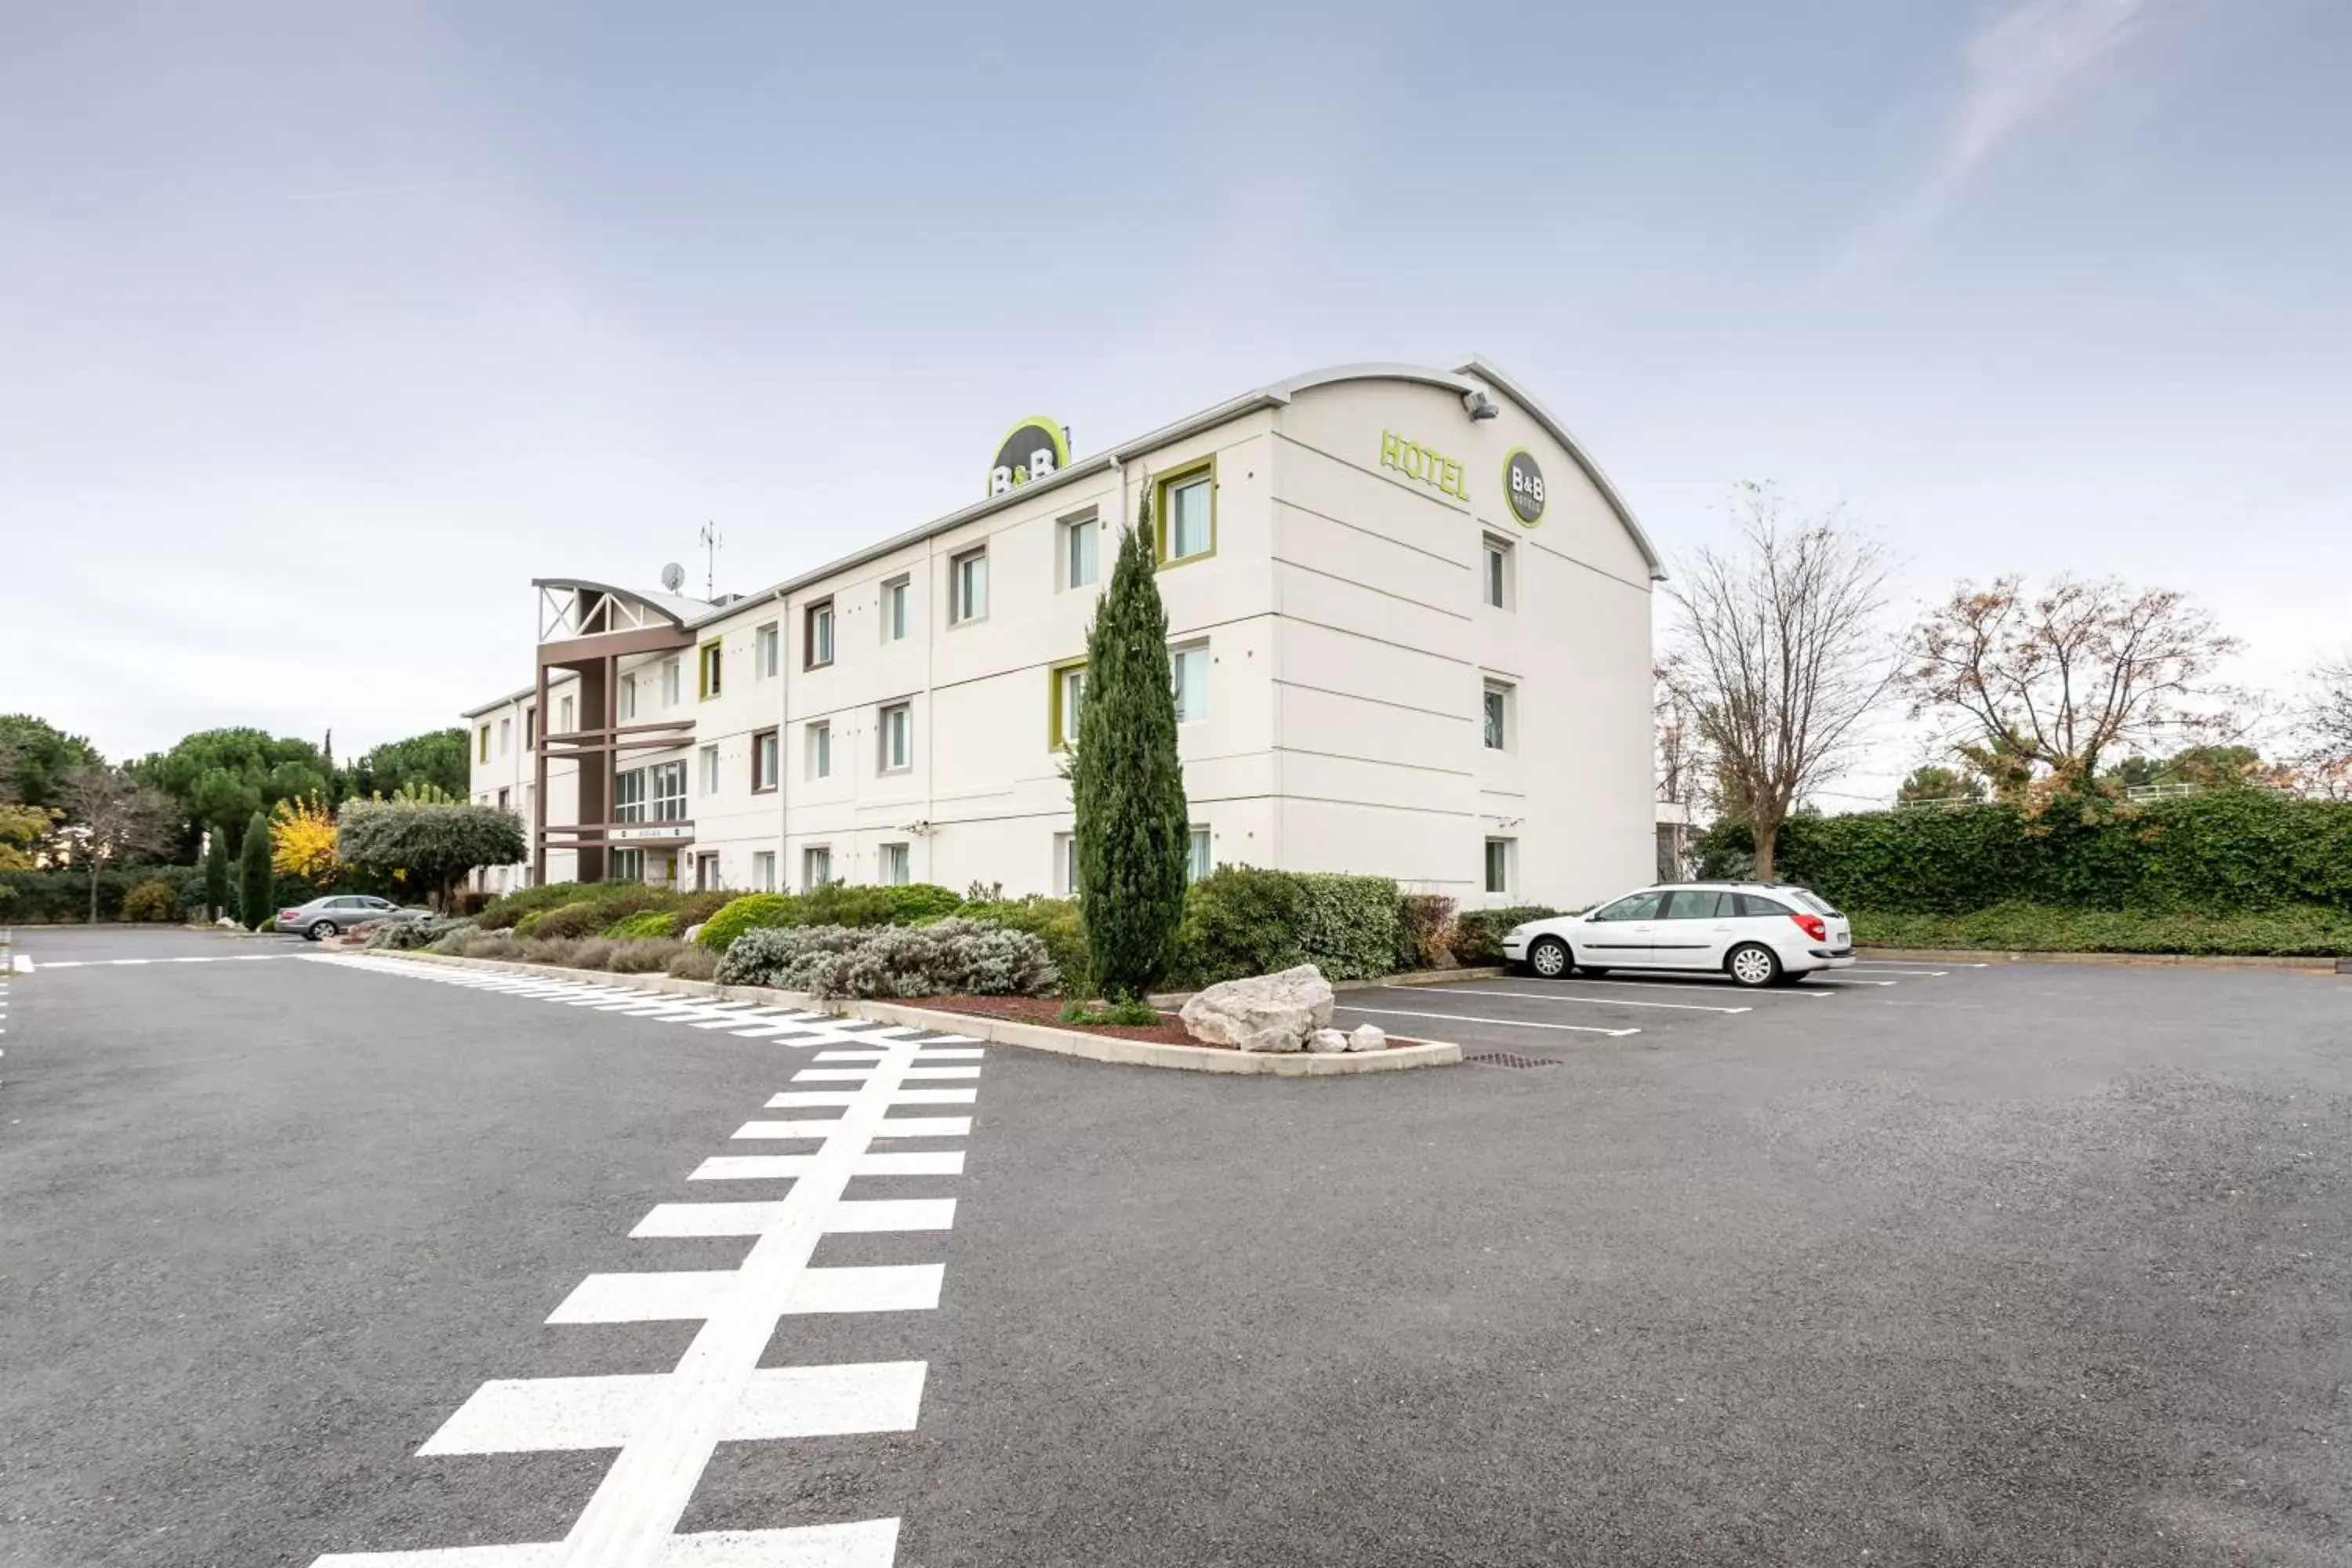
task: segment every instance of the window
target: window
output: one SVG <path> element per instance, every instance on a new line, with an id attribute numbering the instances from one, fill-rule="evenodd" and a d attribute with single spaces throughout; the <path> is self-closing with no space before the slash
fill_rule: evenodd
<path id="1" fill-rule="evenodd" d="M 509 790 L 506 788 L 501 788 L 497 792 L 496 804 L 499 810 L 509 810 Z"/>
<path id="2" fill-rule="evenodd" d="M 721 695 L 723 642 L 715 640 L 701 646 L 698 651 L 698 698 L 704 701 Z"/>
<path id="3" fill-rule="evenodd" d="M 831 751 L 831 727 L 829 722 L 816 722 L 806 725 L 806 775 L 812 779 L 828 778 L 832 772 Z"/>
<path id="4" fill-rule="evenodd" d="M 1077 737 L 1087 683 L 1087 666 L 1081 661 L 1054 667 L 1050 673 L 1051 686 L 1049 693 L 1049 745 L 1057 749 L 1073 744 Z"/>
<path id="5" fill-rule="evenodd" d="M 802 861 L 803 890 L 812 890 L 830 884 L 833 879 L 829 846 L 815 846 L 803 848 Z"/>
<path id="6" fill-rule="evenodd" d="M 524 729 L 524 750 L 529 751 L 534 749 L 537 743 L 536 707 L 528 707 L 523 710 Z"/>
<path id="7" fill-rule="evenodd" d="M 477 761 L 483 763 L 489 762 L 491 728 L 487 722 L 478 727 Z"/>
<path id="8" fill-rule="evenodd" d="M 717 852 L 705 852 L 696 855 L 694 864 L 695 889 L 700 891 L 711 890 L 720 886 L 719 870 L 719 858 Z"/>
<path id="9" fill-rule="evenodd" d="M 644 769 L 635 769 L 615 774 L 612 819 L 615 823 L 635 823 L 645 821 L 646 777 Z"/>
<path id="10" fill-rule="evenodd" d="M 1511 557 L 1510 547 L 1507 543 L 1489 538 L 1484 541 L 1482 548 L 1482 600 L 1491 607 L 1505 608 L 1509 605 L 1508 594 Z"/>
<path id="11" fill-rule="evenodd" d="M 833 601 L 826 599 L 808 605 L 804 611 L 804 668 L 815 668 L 832 665 L 835 658 L 835 616 Z"/>
<path id="12" fill-rule="evenodd" d="M 881 586 L 882 638 L 886 643 L 904 640 L 909 633 L 911 583 L 910 577 L 902 575 L 884 583 Z"/>
<path id="13" fill-rule="evenodd" d="M 1655 919 L 1665 895 L 1663 891 L 1652 890 L 1629 895 L 1585 917 L 1591 922 L 1643 921 Z M 1741 894 L 1743 903 L 1747 896 Z"/>
<path id="14" fill-rule="evenodd" d="M 910 884 L 910 845 L 901 842 L 880 845 L 880 880 L 885 886 L 903 886 Z"/>
<path id="15" fill-rule="evenodd" d="M 678 658 L 672 658 L 663 661 L 661 668 L 661 679 L 662 701 L 665 707 L 676 707 L 681 700 L 681 667 Z"/>
<path id="16" fill-rule="evenodd" d="M 510 717 L 502 717 L 498 722 L 498 750 L 500 756 L 507 755 L 511 748 L 512 721 Z"/>
<path id="17" fill-rule="evenodd" d="M 637 717 L 637 678 L 632 674 L 623 677 L 620 696 L 620 713 L 623 720 L 629 720 Z"/>
<path id="18" fill-rule="evenodd" d="M 1171 680 L 1177 721 L 1181 723 L 1205 720 L 1209 711 L 1210 679 L 1210 657 L 1206 645 L 1173 649 L 1171 656 Z"/>
<path id="19" fill-rule="evenodd" d="M 772 893 L 776 891 L 776 854 L 772 851 L 755 851 L 751 858 L 753 890 Z"/>
<path id="20" fill-rule="evenodd" d="M 780 633 L 778 625 L 772 622 L 757 627 L 754 634 L 755 679 L 773 679 L 778 673 Z"/>
<path id="21" fill-rule="evenodd" d="M 1206 465 L 1160 481 L 1159 539 L 1160 561 L 1166 563 L 1208 556 L 1214 552 L 1213 469 Z"/>
<path id="22" fill-rule="evenodd" d="M 1735 895 L 1719 889 L 1685 889 L 1675 890 L 1666 900 L 1661 918 L 1678 920 L 1717 920 L 1731 918 L 1735 908 Z"/>
<path id="23" fill-rule="evenodd" d="M 1514 840 L 1507 837 L 1490 837 L 1485 840 L 1485 891 L 1491 894 L 1507 893 L 1510 889 L 1510 871 Z"/>
<path id="24" fill-rule="evenodd" d="M 951 624 L 960 624 L 984 617 L 988 608 L 988 556 L 984 547 L 954 556 L 950 561 L 950 619 Z"/>
<path id="25" fill-rule="evenodd" d="M 1748 893 L 1733 894 L 1738 918 L 1758 918 L 1786 915 L 1791 912 L 1785 905 L 1773 899 Z"/>
<path id="26" fill-rule="evenodd" d="M 1098 572 L 1099 522 L 1090 516 L 1070 521 L 1063 525 L 1062 550 L 1063 565 L 1062 586 L 1073 589 L 1093 584 L 1097 580 Z"/>
<path id="27" fill-rule="evenodd" d="M 612 852 L 610 879 L 624 881 L 642 881 L 644 878 L 643 851 L 635 849 L 617 849 Z"/>
<path id="28" fill-rule="evenodd" d="M 1213 868 L 1212 835 L 1209 826 L 1194 825 L 1188 829 L 1187 881 L 1199 881 L 1209 876 Z"/>
<path id="29" fill-rule="evenodd" d="M 886 773 L 904 771 L 911 767 L 911 704 L 899 703 L 884 707 L 878 711 L 879 770 Z"/>
<path id="30" fill-rule="evenodd" d="M 1505 684 L 1489 682 L 1483 691 L 1483 745 L 1487 750 L 1503 751 L 1507 750 L 1510 688 Z"/>
<path id="31" fill-rule="evenodd" d="M 657 822 L 687 820 L 687 765 L 681 760 L 654 765 L 650 770 L 651 819 Z"/>
<path id="32" fill-rule="evenodd" d="M 558 712 L 558 729 L 560 732 L 570 733 L 576 729 L 576 710 L 575 698 L 567 694 L 560 700 Z"/>
<path id="33" fill-rule="evenodd" d="M 772 792 L 778 785 L 778 731 L 772 729 L 755 733 L 751 740 L 751 788 L 754 793 Z"/>
<path id="34" fill-rule="evenodd" d="M 1076 897 L 1078 891 L 1078 872 L 1076 838 L 1074 833 L 1060 833 L 1054 836 L 1054 876 L 1055 890 L 1060 896 Z"/>

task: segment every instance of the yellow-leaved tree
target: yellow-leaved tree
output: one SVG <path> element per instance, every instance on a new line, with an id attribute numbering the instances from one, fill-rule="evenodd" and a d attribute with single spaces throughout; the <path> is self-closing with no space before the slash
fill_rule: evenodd
<path id="1" fill-rule="evenodd" d="M 331 887 L 342 866 L 337 852 L 337 827 L 333 814 L 316 795 L 279 800 L 270 815 L 271 866 L 278 874 L 298 878 L 322 890 Z"/>

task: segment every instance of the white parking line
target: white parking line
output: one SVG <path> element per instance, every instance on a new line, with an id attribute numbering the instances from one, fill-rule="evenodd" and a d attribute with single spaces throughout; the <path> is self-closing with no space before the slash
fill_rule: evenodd
<path id="1" fill-rule="evenodd" d="M 1635 1027 L 1612 1028 L 1599 1026 L 1486 1018 L 1447 1013 L 1419 1012 L 1393 1009 L 1376 1009 L 1340 1005 L 1334 1011 L 1370 1016 L 1423 1018 L 1489 1025 L 1511 1027 L 1590 1033 L 1616 1037 L 1636 1035 L 1643 1031 Z"/>
<path id="2" fill-rule="evenodd" d="M 1806 992 L 1803 988 L 1773 988 L 1751 992 L 1741 992 L 1728 980 L 1715 982 L 1699 980 L 1629 979 L 1580 975 L 1564 983 L 1581 986 L 1597 985 L 1637 990 L 1696 989 L 1719 994 L 1740 994 L 1750 998 L 1766 997 L 1820 998 L 1822 994 Z"/>
<path id="3" fill-rule="evenodd" d="M 1937 960 L 1932 962 L 1940 965 L 1942 969 L 1978 968 L 1991 967 L 1990 962 Z M 1854 967 L 1880 967 L 1907 963 L 1916 963 L 1923 961 L 1864 960 L 1858 959 Z"/>
<path id="4" fill-rule="evenodd" d="M 1434 992 L 1426 987 L 1388 985 L 1380 988 L 1385 991 L 1408 991 L 1437 995 L 1461 995 L 1475 998 L 1490 996 L 1509 999 L 1580 1002 L 1596 1005 L 1701 1011 L 1723 1014 L 1743 1014 L 1753 1010 L 1748 1006 L 1729 1006 L 1641 1001 L 1623 998 L 1579 996 L 1569 993 L 1524 993 L 1482 989 L 1472 993 Z"/>

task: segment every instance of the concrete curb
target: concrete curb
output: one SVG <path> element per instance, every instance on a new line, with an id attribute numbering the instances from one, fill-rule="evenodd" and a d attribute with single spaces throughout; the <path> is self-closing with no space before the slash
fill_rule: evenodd
<path id="1" fill-rule="evenodd" d="M 1507 972 L 1502 965 L 1408 972 L 1372 979 L 1328 982 L 1336 993 L 1398 986 L 1427 986 L 1459 982 L 1502 978 Z M 1169 1010 L 1179 1009 L 1195 993 L 1177 992 L 1153 994 L 1147 1000 L 1155 1007 Z"/>
<path id="2" fill-rule="evenodd" d="M 621 984 L 655 993 L 709 997 L 822 1011 L 840 1016 L 961 1034 L 993 1043 L 1114 1064 L 1246 1076 L 1324 1077 L 1456 1065 L 1462 1058 L 1459 1045 L 1435 1041 L 1363 1053 L 1255 1053 L 1194 1046 L 1177 1046 L 936 1009 L 899 1001 L 815 998 L 805 994 L 684 979 L 664 974 L 625 974 L 415 952 L 380 950 L 370 956 L 592 984 Z"/>
<path id="3" fill-rule="evenodd" d="M 1933 963 L 1993 963 L 2066 964 L 2098 966 L 2137 966 L 2263 969 L 2334 973 L 2352 972 L 2352 959 L 2299 956 L 2233 955 L 2036 952 L 1988 949 L 1928 949 L 1856 947 L 1858 957 Z"/>

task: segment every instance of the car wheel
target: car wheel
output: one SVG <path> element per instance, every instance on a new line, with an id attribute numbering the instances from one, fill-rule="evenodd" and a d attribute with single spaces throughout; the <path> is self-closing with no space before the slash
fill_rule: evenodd
<path id="1" fill-rule="evenodd" d="M 1782 977 L 1782 967 L 1780 962 L 1771 949 L 1760 943 L 1749 942 L 1735 947 L 1727 957 L 1726 969 L 1737 984 L 1750 988 L 1759 988 L 1774 984 Z"/>
<path id="2" fill-rule="evenodd" d="M 1535 974 L 1545 979 L 1558 979 L 1568 975 L 1574 967 L 1570 949 L 1565 942 L 1557 938 L 1544 937 L 1537 941 L 1529 949 L 1528 963 Z"/>
<path id="3" fill-rule="evenodd" d="M 332 920 L 320 920 L 312 923 L 305 932 L 307 939 L 314 942 L 339 934 L 339 929 Z"/>

